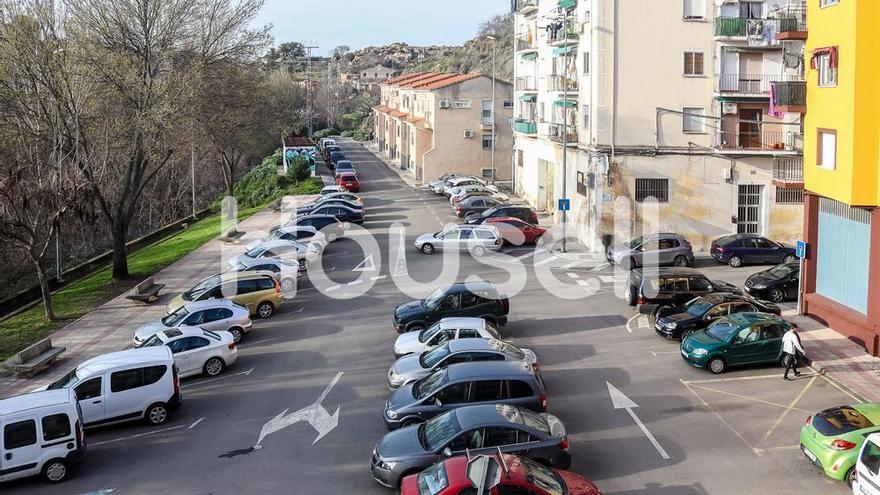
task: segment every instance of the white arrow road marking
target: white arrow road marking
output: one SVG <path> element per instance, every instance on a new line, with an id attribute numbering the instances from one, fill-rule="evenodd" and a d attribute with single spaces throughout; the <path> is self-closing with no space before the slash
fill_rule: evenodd
<path id="1" fill-rule="evenodd" d="M 248 376 L 254 371 L 254 367 L 248 370 L 236 373 L 224 375 L 219 377 L 199 381 L 185 384 L 179 388 L 185 388 L 193 386 L 207 384 L 216 381 L 234 377 L 235 376 L 244 375 Z"/>
<path id="2" fill-rule="evenodd" d="M 670 457 L 656 439 L 632 410 L 639 407 L 638 405 L 609 382 L 606 382 L 614 409 L 626 409 L 632 418 L 646 436 L 658 451 L 663 459 L 670 459 Z"/>
<path id="3" fill-rule="evenodd" d="M 337 407 L 332 415 L 325 409 L 322 403 L 332 389 L 340 380 L 344 372 L 339 371 L 314 403 L 304 408 L 289 414 L 287 408 L 264 425 L 261 430 L 258 440 L 254 448 L 260 450 L 263 439 L 270 434 L 302 421 L 308 422 L 318 433 L 317 438 L 313 441 L 313 445 L 330 432 L 338 425 L 338 419 L 341 407 Z"/>
<path id="4" fill-rule="evenodd" d="M 372 254 L 369 254 L 362 262 L 352 269 L 352 271 L 357 272 L 375 272 L 376 270 Z"/>
<path id="5" fill-rule="evenodd" d="M 89 492 L 83 495 L 106 495 L 111 493 L 115 491 L 117 489 L 111 488 L 109 489 L 104 489 L 92 492 Z"/>

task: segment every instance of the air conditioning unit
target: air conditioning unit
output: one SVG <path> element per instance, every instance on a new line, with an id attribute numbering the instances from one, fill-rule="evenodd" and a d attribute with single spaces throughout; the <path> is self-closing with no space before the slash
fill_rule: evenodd
<path id="1" fill-rule="evenodd" d="M 470 129 L 466 129 L 463 133 L 463 137 L 469 139 L 474 137 L 475 133 L 474 131 Z"/>
<path id="2" fill-rule="evenodd" d="M 736 103 L 728 102 L 724 102 L 726 103 L 722 103 L 722 113 L 726 115 L 737 114 L 738 112 L 738 108 Z"/>
<path id="3" fill-rule="evenodd" d="M 451 106 L 451 104 L 449 100 L 440 100 L 439 103 L 439 107 L 442 108 L 450 108 Z"/>

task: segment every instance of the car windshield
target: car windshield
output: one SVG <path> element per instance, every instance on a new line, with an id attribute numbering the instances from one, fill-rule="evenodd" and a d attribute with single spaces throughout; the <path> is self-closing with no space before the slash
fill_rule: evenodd
<path id="1" fill-rule="evenodd" d="M 436 450 L 449 442 L 461 431 L 461 427 L 453 410 L 434 418 L 419 426 L 418 434 L 420 442 L 427 450 Z"/>
<path id="2" fill-rule="evenodd" d="M 785 264 L 780 264 L 768 270 L 768 274 L 775 279 L 780 279 L 785 277 L 795 272 L 797 268 L 793 266 Z"/>
<path id="3" fill-rule="evenodd" d="M 189 291 L 182 294 L 183 299 L 190 301 L 196 299 L 208 290 L 219 284 L 220 280 L 220 276 L 213 276 L 205 279 Z"/>
<path id="4" fill-rule="evenodd" d="M 640 236 L 632 240 L 628 244 L 630 248 L 635 248 L 642 244 L 643 244 L 643 236 Z"/>
<path id="5" fill-rule="evenodd" d="M 418 476 L 417 481 L 419 495 L 438 495 L 448 487 L 448 480 L 444 463 L 440 462 L 430 467 L 425 470 Z"/>
<path id="6" fill-rule="evenodd" d="M 257 246 L 245 252 L 244 255 L 251 258 L 256 258 L 260 256 L 264 251 L 264 248 L 261 246 Z"/>
<path id="7" fill-rule="evenodd" d="M 431 368 L 447 357 L 450 353 L 449 344 L 444 344 L 422 354 L 419 359 L 422 368 Z"/>
<path id="8" fill-rule="evenodd" d="M 149 338 L 138 347 L 159 347 L 165 344 L 158 335 L 160 334 L 155 334 Z"/>
<path id="9" fill-rule="evenodd" d="M 701 297 L 698 297 L 692 300 L 685 304 L 686 311 L 689 315 L 697 317 L 701 317 L 706 314 L 707 311 L 713 307 L 713 303 Z"/>
<path id="10" fill-rule="evenodd" d="M 163 324 L 168 327 L 173 327 L 180 323 L 189 313 L 184 306 L 169 315 L 165 317 L 161 320 Z"/>
<path id="11" fill-rule="evenodd" d="M 722 341 L 727 341 L 730 336 L 737 331 L 737 326 L 727 320 L 718 320 L 709 327 L 706 331 L 710 336 Z"/>
<path id="12" fill-rule="evenodd" d="M 442 385 L 444 381 L 445 371 L 441 369 L 416 382 L 415 383 L 412 388 L 414 398 L 418 399 L 422 399 L 431 395 L 437 391 Z"/>
<path id="13" fill-rule="evenodd" d="M 548 467 L 526 458 L 518 458 L 522 464 L 525 476 L 528 482 L 541 488 L 551 495 L 565 495 L 566 489 L 564 482 L 556 472 Z"/>
<path id="14" fill-rule="evenodd" d="M 78 377 L 76 373 L 77 369 L 75 368 L 67 373 L 56 381 L 48 385 L 47 390 L 53 390 L 67 388 L 73 385 L 78 382 Z"/>
<path id="15" fill-rule="evenodd" d="M 439 288 L 432 293 L 429 297 L 424 300 L 424 304 L 429 308 L 434 309 L 445 296 L 450 287 L 448 285 Z"/>
<path id="16" fill-rule="evenodd" d="M 875 427 L 874 423 L 860 412 L 852 407 L 848 406 L 844 406 L 825 410 L 815 415 L 811 425 L 823 436 L 834 436 L 846 434 L 857 430 Z"/>
<path id="17" fill-rule="evenodd" d="M 419 342 L 424 343 L 428 341 L 440 331 L 442 327 L 439 322 L 426 329 L 421 331 L 418 338 Z"/>

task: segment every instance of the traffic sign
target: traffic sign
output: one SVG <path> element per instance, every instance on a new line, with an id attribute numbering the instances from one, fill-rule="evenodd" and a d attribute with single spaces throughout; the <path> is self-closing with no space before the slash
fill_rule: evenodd
<path id="1" fill-rule="evenodd" d="M 570 211 L 570 199 L 566 198 L 560 198 L 558 201 L 558 210 L 561 211 Z"/>
<path id="2" fill-rule="evenodd" d="M 807 256 L 807 246 L 808 246 L 806 242 L 799 239 L 796 243 L 796 256 L 801 259 L 805 259 Z"/>
<path id="3" fill-rule="evenodd" d="M 500 483 L 501 476 L 502 474 L 498 460 L 494 456 L 478 455 L 468 461 L 466 474 L 479 495 L 487 494 L 490 490 Z"/>

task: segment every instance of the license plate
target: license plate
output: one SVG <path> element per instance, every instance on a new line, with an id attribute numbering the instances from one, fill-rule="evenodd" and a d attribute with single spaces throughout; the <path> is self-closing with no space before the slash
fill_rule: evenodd
<path id="1" fill-rule="evenodd" d="M 804 446 L 803 451 L 805 455 L 812 463 L 816 463 L 817 459 L 815 455 L 808 449 Z"/>

